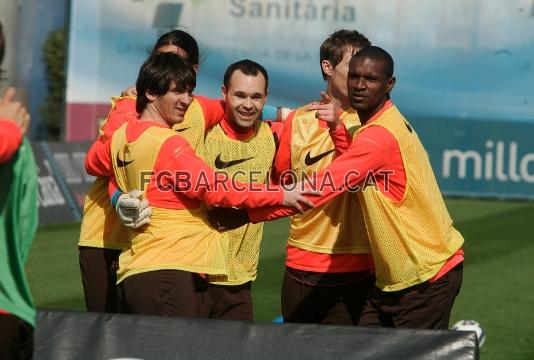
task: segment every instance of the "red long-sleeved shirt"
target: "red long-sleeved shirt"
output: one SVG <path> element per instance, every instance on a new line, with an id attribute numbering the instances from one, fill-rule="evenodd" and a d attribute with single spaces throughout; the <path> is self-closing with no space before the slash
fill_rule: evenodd
<path id="1" fill-rule="evenodd" d="M 113 134 L 121 125 L 130 120 L 138 119 L 139 115 L 136 110 L 136 99 L 133 97 L 122 97 L 115 101 L 115 106 L 108 115 L 107 120 L 102 129 L 103 135 L 100 139 L 105 141 L 106 139 L 111 137 Z M 205 129 L 208 129 L 218 123 L 224 115 L 224 105 L 221 99 L 211 99 L 206 97 L 194 95 L 194 98 L 200 103 L 203 113 L 205 121 Z"/>
<path id="2" fill-rule="evenodd" d="M 15 122 L 5 119 L 0 119 L 0 163 L 7 162 L 14 154 L 18 149 L 22 142 L 22 135 L 21 131 L 19 127 Z"/>
<path id="3" fill-rule="evenodd" d="M 293 268 L 306 271 L 325 272 L 350 272 L 367 270 L 372 266 L 372 261 L 368 255 L 338 254 L 333 255 L 308 252 L 294 247 L 288 246 L 287 251 L 286 265 Z M 275 157 L 273 169 L 273 181 L 278 182 L 281 173 L 290 169 L 291 149 L 291 127 L 295 112 L 294 110 L 283 123 L 277 122 L 268 122 L 279 145 Z M 329 132 L 338 154 L 347 150 L 352 139 L 348 134 L 345 128 L 341 127 L 333 131 Z M 245 140 L 254 134 L 254 128 L 252 128 L 246 133 L 236 133 L 226 117 L 220 122 L 220 125 L 228 137 L 235 140 Z M 319 120 L 320 126 L 324 128 L 328 127 L 326 122 Z M 302 264 L 310 264 L 310 266 L 302 266 Z"/>
<path id="4" fill-rule="evenodd" d="M 291 169 L 291 154 L 292 132 L 292 126 L 297 110 L 293 110 L 287 117 L 283 124 L 284 124 L 282 131 L 279 135 L 279 145 L 273 165 L 273 180 L 279 180 L 284 181 L 280 177 L 284 172 Z M 334 130 L 330 130 L 329 133 L 336 150 L 336 154 L 339 155 L 347 151 L 352 140 L 345 127 L 341 126 Z M 325 129 L 329 128 L 327 122 L 319 119 L 317 120 L 320 127 Z"/>
<path id="5" fill-rule="evenodd" d="M 115 131 L 126 122 L 139 119 L 139 115 L 136 110 L 136 97 L 125 96 L 127 97 L 117 97 L 113 99 L 115 104 L 108 114 L 107 120 L 103 125 L 101 130 L 102 134 L 96 141 L 99 142 L 104 142 L 111 138 Z M 225 111 L 223 100 L 217 99 L 213 99 L 196 95 L 194 97 L 200 104 L 202 109 L 204 120 L 204 127 L 207 129 L 217 124 L 224 115 Z M 118 188 L 113 175 L 110 179 L 108 190 L 110 195 L 114 193 Z"/>
<path id="6" fill-rule="evenodd" d="M 320 206 L 341 193 L 347 188 L 352 188 L 356 185 L 363 185 L 371 174 L 379 190 L 386 196 L 396 201 L 400 201 L 403 197 L 406 186 L 406 176 L 399 146 L 394 136 L 386 128 L 379 126 L 372 126 L 363 130 L 355 137 L 347 151 L 317 175 L 317 184 L 325 184 L 325 174 L 329 174 L 328 184 L 334 184 L 320 187 L 323 193 L 320 197 L 308 196 L 315 206 Z M 270 208 L 248 209 L 250 221 L 254 223 L 262 221 L 271 220 L 296 214 L 295 209 L 287 207 L 268 207 Z M 442 268 L 430 281 L 435 281 L 464 260 L 464 251 L 460 248 L 445 264 Z M 394 105 L 391 101 L 387 101 L 382 109 L 366 123 L 371 123 L 380 117 L 384 111 Z M 347 177 L 348 171 L 357 171 L 352 173 Z"/>
<path id="7" fill-rule="evenodd" d="M 181 136 L 177 135 L 167 139 L 160 149 L 153 168 L 155 174 L 162 171 L 187 171 L 190 176 L 189 183 L 194 185 L 186 188 L 181 186 L 181 191 L 177 192 L 169 191 L 161 191 L 158 186 L 171 186 L 183 185 L 180 180 L 172 176 L 162 178 L 160 184 L 155 183 L 156 176 L 153 176 L 147 187 L 146 196 L 152 206 L 171 209 L 194 209 L 199 207 L 202 200 L 210 205 L 241 207 L 257 207 L 281 204 L 284 197 L 283 191 L 278 187 L 273 185 L 267 194 L 259 191 L 267 188 L 262 184 L 245 184 L 237 183 L 234 187 L 230 180 L 222 181 L 217 176 L 214 170 L 196 156 L 193 150 Z M 113 177 L 113 170 L 111 156 L 111 141 L 99 142 L 94 143 L 87 155 L 86 162 L 86 170 L 90 175 Z M 150 121 L 130 121 L 127 128 L 127 142 L 135 141 L 150 126 L 166 127 L 166 125 Z M 193 186 L 196 184 L 201 184 L 207 186 Z M 219 185 L 215 185 L 216 181 Z"/>
<path id="8" fill-rule="evenodd" d="M 304 250 L 287 244 L 286 251 L 286 266 L 297 270 L 328 273 L 341 273 L 363 271 L 373 268 L 372 261 L 368 254 L 330 254 L 320 253 Z M 284 130 L 280 139 L 279 151 L 275 159 L 274 166 L 275 177 L 278 178 L 284 171 L 292 169 L 291 159 L 292 125 L 296 111 L 290 114 L 285 122 Z M 345 127 L 340 127 L 334 131 L 330 131 L 330 136 L 336 146 L 336 153 L 340 155 L 348 150 L 352 141 L 352 137 L 348 133 Z M 328 127 L 326 121 L 318 120 L 319 126 L 326 129 Z"/>
<path id="9" fill-rule="evenodd" d="M 406 185 L 405 173 L 399 146 L 393 135 L 383 127 L 373 126 L 365 129 L 358 134 L 350 144 L 346 152 L 341 155 L 332 163 L 318 174 L 316 183 L 325 185 L 318 188 L 324 193 L 320 197 L 307 195 L 315 206 L 320 206 L 340 194 L 348 187 L 352 187 L 363 182 L 370 173 L 375 176 L 377 186 L 384 195 L 398 201 L 402 198 Z M 275 219 L 296 214 L 296 210 L 289 207 L 272 207 L 274 208 L 254 209 L 249 209 L 249 218 L 253 223 Z M 382 109 L 367 122 L 375 121 L 392 104 L 389 100 Z M 380 175 L 383 170 L 387 171 L 387 175 Z M 287 142 L 281 141 L 281 148 Z"/>

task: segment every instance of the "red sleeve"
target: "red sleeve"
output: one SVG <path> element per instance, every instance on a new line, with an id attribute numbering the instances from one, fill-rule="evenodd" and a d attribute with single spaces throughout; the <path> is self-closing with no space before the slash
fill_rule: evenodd
<path id="1" fill-rule="evenodd" d="M 343 123 L 341 127 L 340 125 L 337 129 L 329 131 L 330 136 L 334 144 L 336 151 L 338 155 L 342 154 L 348 150 L 350 145 L 352 141 L 352 138 L 349 133 L 344 124 Z"/>
<path id="2" fill-rule="evenodd" d="M 111 137 L 116 130 L 126 122 L 132 120 L 137 119 L 139 115 L 136 110 L 136 98 L 132 97 L 112 97 L 112 107 L 105 122 L 102 125 L 100 129 L 100 134 L 106 139 Z"/>
<path id="3" fill-rule="evenodd" d="M 277 143 L 278 145 L 279 140 L 281 137 L 284 127 L 284 123 L 283 122 L 268 120 L 262 121 L 267 124 L 270 128 Z"/>
<path id="4" fill-rule="evenodd" d="M 111 199 L 116 191 L 119 190 L 120 190 L 117 182 L 115 176 L 113 176 L 109 178 L 108 187 L 108 194 L 110 198 Z"/>
<path id="5" fill-rule="evenodd" d="M 291 169 L 291 143 L 292 125 L 296 111 L 294 109 L 288 116 L 284 123 L 283 130 L 279 137 L 279 143 L 278 147 L 273 164 L 273 173 L 272 178 L 274 183 L 285 183 L 284 179 L 280 179 L 283 172 Z"/>
<path id="6" fill-rule="evenodd" d="M 22 141 L 22 135 L 21 131 L 19 127 L 15 122 L 8 120 L 4 120 L 0 119 L 0 163 L 6 162 L 11 158 L 21 145 Z"/>
<path id="7" fill-rule="evenodd" d="M 205 121 L 205 128 L 206 130 L 212 127 L 220 122 L 225 115 L 225 109 L 224 102 L 220 99 L 213 99 L 205 97 L 199 96 L 195 96 L 195 98 L 199 103 L 202 109 Z"/>
<path id="8" fill-rule="evenodd" d="M 371 126 L 360 133 L 353 141 L 347 152 L 338 157 L 327 167 L 318 173 L 316 179 L 317 188 L 322 191 L 322 195 L 318 197 L 316 196 L 306 195 L 316 206 L 320 206 L 348 189 L 353 189 L 365 179 L 369 172 L 385 169 L 390 162 L 390 155 L 392 152 L 392 147 L 398 147 L 398 143 L 390 132 L 380 126 Z M 261 209 L 251 209 L 248 211 L 250 220 L 254 223 L 273 220 L 278 218 L 296 214 L 297 210 L 293 208 L 280 206 Z"/>
<path id="9" fill-rule="evenodd" d="M 100 139 L 93 143 L 86 156 L 85 163 L 86 172 L 90 175 L 104 177 L 110 177 L 114 175 L 113 167 L 111 159 L 111 139 L 104 141 L 103 136 Z"/>
<path id="10" fill-rule="evenodd" d="M 284 194 L 281 188 L 273 185 L 257 184 L 245 184 L 234 181 L 225 173 L 215 171 L 196 155 L 188 143 L 181 136 L 173 136 L 167 140 L 161 148 L 157 163 L 165 166 L 156 166 L 156 181 L 164 190 L 169 185 L 173 186 L 175 190 L 181 192 L 189 198 L 201 200 L 208 204 L 229 207 L 257 207 L 279 205 L 283 202 Z"/>
<path id="11" fill-rule="evenodd" d="M 100 128 L 101 136 L 93 144 L 86 155 L 85 164 L 87 173 L 94 176 L 108 177 L 113 175 L 113 169 L 110 154 L 111 137 L 116 130 L 126 122 L 138 118 L 135 108 L 136 99 L 132 97 L 114 97 L 112 100 L 112 107 L 105 122 Z"/>

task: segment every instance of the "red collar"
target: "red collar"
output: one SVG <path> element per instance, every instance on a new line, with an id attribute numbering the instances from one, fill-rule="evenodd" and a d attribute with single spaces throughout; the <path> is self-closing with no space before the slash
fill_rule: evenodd
<path id="1" fill-rule="evenodd" d="M 225 133 L 228 137 L 234 140 L 245 140 L 249 138 L 254 134 L 255 130 L 255 126 L 254 126 L 245 133 L 242 133 L 235 131 L 231 124 L 229 122 L 228 118 L 225 116 L 220 122 L 221 127 Z"/>
<path id="2" fill-rule="evenodd" d="M 391 100 L 387 100 L 384 104 L 382 108 L 375 114 L 366 122 L 366 125 L 371 123 L 375 121 L 387 110 L 393 106 L 393 102 Z"/>

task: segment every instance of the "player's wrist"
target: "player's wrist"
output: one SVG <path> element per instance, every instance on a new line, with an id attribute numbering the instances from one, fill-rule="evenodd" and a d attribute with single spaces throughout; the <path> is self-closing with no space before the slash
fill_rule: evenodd
<path id="1" fill-rule="evenodd" d="M 115 210 L 117 208 L 117 204 L 119 199 L 124 193 L 119 189 L 118 189 L 112 194 L 111 201 L 112 206 Z"/>
<path id="2" fill-rule="evenodd" d="M 338 123 L 328 123 L 329 131 L 332 133 L 336 133 L 342 130 L 343 128 L 343 124 L 340 120 Z"/>

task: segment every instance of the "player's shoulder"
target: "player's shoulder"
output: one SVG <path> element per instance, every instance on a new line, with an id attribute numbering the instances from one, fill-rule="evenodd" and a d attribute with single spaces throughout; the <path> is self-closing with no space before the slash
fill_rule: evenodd
<path id="1" fill-rule="evenodd" d="M 193 97 L 193 103 L 197 102 L 196 103 L 202 106 L 217 106 L 221 104 L 222 100 L 223 99 L 217 98 L 213 98 L 201 95 L 196 95 L 196 93 Z"/>
<path id="2" fill-rule="evenodd" d="M 189 144 L 189 143 L 185 138 L 175 131 L 171 129 L 167 129 L 170 131 L 162 132 L 164 134 L 165 138 L 165 143 L 179 144 L 181 145 L 185 144 Z"/>
<path id="3" fill-rule="evenodd" d="M 385 151 L 391 150 L 399 146 L 396 138 L 392 132 L 388 128 L 381 126 L 378 124 L 373 124 L 363 129 L 360 133 L 358 137 L 367 141 L 377 146 Z"/>
<path id="4" fill-rule="evenodd" d="M 307 120 L 311 120 L 315 121 L 316 120 L 315 115 L 315 111 L 311 111 L 307 109 L 310 104 L 306 104 L 306 105 L 300 107 L 292 111 L 288 117 L 289 119 L 290 115 L 293 119 L 297 119 L 300 121 Z"/>

